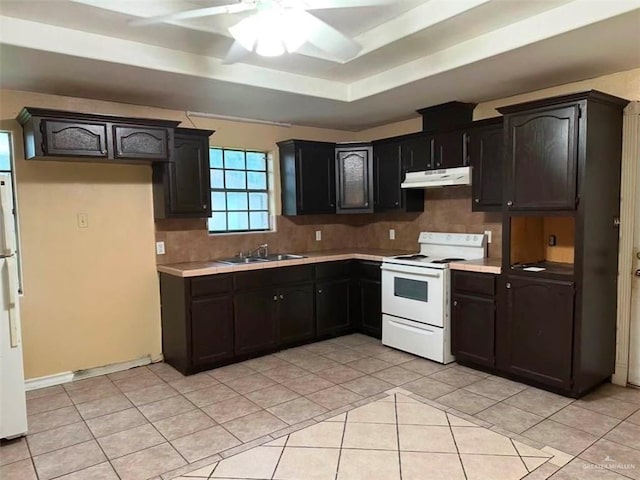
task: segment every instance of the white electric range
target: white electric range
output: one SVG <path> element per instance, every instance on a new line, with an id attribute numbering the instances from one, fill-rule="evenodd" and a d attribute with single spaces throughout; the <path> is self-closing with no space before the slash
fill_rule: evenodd
<path id="1" fill-rule="evenodd" d="M 448 263 L 452 261 L 479 259 L 486 256 L 486 236 L 482 234 L 441 233 L 436 232 L 421 232 L 418 240 L 421 250 L 415 254 L 384 258 L 382 265 L 382 311 L 383 315 L 382 344 L 445 364 L 454 361 L 451 351 L 450 290 L 450 272 Z"/>

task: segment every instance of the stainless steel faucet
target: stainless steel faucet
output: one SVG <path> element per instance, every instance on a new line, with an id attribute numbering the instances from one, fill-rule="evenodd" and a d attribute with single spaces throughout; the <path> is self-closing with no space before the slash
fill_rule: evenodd
<path id="1" fill-rule="evenodd" d="M 268 256 L 268 244 L 265 243 L 250 251 L 245 255 L 248 257 L 253 257 L 254 255 L 258 257 L 264 258 Z M 240 257 L 244 256 L 241 251 Z"/>

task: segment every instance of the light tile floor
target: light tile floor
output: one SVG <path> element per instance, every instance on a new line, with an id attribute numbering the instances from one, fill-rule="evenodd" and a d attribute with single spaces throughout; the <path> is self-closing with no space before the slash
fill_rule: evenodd
<path id="1" fill-rule="evenodd" d="M 532 479 L 640 479 L 640 390 L 607 384 L 577 401 L 454 364 L 445 366 L 382 346 L 378 340 L 357 334 L 300 347 L 187 377 L 163 363 L 28 392 L 29 436 L 0 444 L 0 476 L 3 480 L 60 479 L 71 480 L 121 480 L 170 479 L 217 464 L 214 479 L 246 467 L 241 454 L 254 456 L 261 470 L 251 473 L 256 478 L 305 479 L 336 477 L 336 464 L 341 468 L 336 480 L 360 478 L 368 467 L 373 470 L 370 478 L 428 478 L 426 473 L 454 480 L 462 467 L 463 478 L 508 479 L 514 470 Z M 536 467 L 521 451 L 516 459 L 504 436 L 553 457 L 531 473 L 524 472 Z M 503 458 L 490 460 L 472 450 L 478 445 L 501 445 Z M 451 424 L 453 418 L 468 421 L 483 429 Z M 399 400 L 384 393 L 398 387 L 405 393 Z M 277 455 L 277 469 L 268 471 L 274 459 Z M 343 434 L 337 446 L 337 430 Z M 349 411 L 344 422 L 339 415 Z M 302 477 L 297 469 L 304 464 Z"/>

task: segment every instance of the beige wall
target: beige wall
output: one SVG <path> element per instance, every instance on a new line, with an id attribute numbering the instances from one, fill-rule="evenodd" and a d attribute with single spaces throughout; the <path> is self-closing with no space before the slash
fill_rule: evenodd
<path id="1" fill-rule="evenodd" d="M 119 115 L 180 120 L 184 126 L 193 126 L 183 112 L 140 106 L 6 90 L 0 90 L 0 129 L 13 132 L 24 283 L 24 294 L 21 299 L 25 370 L 27 378 L 95 367 L 134 359 L 147 355 L 155 357 L 161 352 L 159 297 L 154 249 L 155 239 L 150 166 L 108 165 L 24 160 L 21 129 L 15 118 L 22 107 L 27 106 Z M 350 140 L 354 133 L 302 127 L 289 128 L 193 118 L 196 127 L 218 130 L 211 142 L 216 145 L 275 151 L 275 141 L 295 137 L 323 140 Z M 77 213 L 89 214 L 89 229 L 78 229 Z M 207 235 L 202 223 L 199 231 Z"/>
<path id="2" fill-rule="evenodd" d="M 417 233 L 425 229 L 475 232 L 489 229 L 495 234 L 490 256 L 500 255 L 500 217 L 496 214 L 470 213 L 470 188 L 460 187 L 428 191 L 424 213 L 397 215 L 317 216 L 301 218 L 277 218 L 278 233 L 208 236 L 205 221 L 163 221 L 156 224 L 154 230 L 149 166 L 113 166 L 23 161 L 20 128 L 14 118 L 24 105 L 88 112 L 180 120 L 184 125 L 216 130 L 211 145 L 251 148 L 276 152 L 276 141 L 292 138 L 337 141 L 382 138 L 421 130 L 421 121 L 417 118 L 355 133 L 295 126 L 291 128 L 196 118 L 189 122 L 184 112 L 148 107 L 4 90 L 0 90 L 0 128 L 13 131 L 16 141 L 17 190 L 22 241 L 25 292 L 22 300 L 26 378 L 93 367 L 160 353 L 159 300 L 155 264 L 220 257 L 265 242 L 282 251 L 304 251 L 341 247 L 415 248 Z M 577 83 L 480 104 L 474 113 L 476 119 L 494 116 L 496 106 L 593 88 L 631 99 L 640 99 L 640 68 Z M 156 237 L 166 241 L 167 255 L 155 259 L 152 245 Z M 80 212 L 89 213 L 89 229 L 77 229 L 76 216 Z M 323 242 L 313 240 L 315 229 L 323 230 Z M 397 241 L 388 240 L 388 228 L 395 228 Z M 277 199 L 279 188 L 276 156 L 274 163 Z"/>

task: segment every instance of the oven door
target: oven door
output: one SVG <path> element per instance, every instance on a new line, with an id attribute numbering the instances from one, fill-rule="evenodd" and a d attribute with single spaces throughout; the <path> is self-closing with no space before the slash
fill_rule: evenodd
<path id="1" fill-rule="evenodd" d="M 445 290 L 444 286 L 447 279 L 447 270 L 395 264 L 382 264 L 382 313 L 435 326 L 443 327 L 445 314 Z"/>

